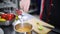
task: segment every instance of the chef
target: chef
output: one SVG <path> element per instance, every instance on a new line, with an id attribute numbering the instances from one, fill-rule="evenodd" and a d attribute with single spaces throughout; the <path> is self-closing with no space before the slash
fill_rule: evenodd
<path id="1" fill-rule="evenodd" d="M 20 8 L 24 10 L 26 12 L 28 12 L 30 4 L 30 0 L 21 0 L 20 3 Z"/>

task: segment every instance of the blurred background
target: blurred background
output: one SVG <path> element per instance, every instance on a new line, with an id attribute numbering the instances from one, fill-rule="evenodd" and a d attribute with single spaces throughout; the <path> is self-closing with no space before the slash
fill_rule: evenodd
<path id="1" fill-rule="evenodd" d="M 34 2 L 32 2 L 33 0 L 31 0 L 32 4 L 30 7 L 33 7 L 29 9 L 33 12 L 30 12 L 30 14 L 32 14 L 33 15 L 34 14 L 35 17 L 39 18 L 39 19 L 43 20 L 45 22 L 52 25 L 55 26 L 56 29 L 57 29 L 57 32 L 58 30 L 60 31 L 60 4 L 59 4 L 60 3 L 59 0 L 37 0 L 37 3 L 36 0 L 34 0 Z M 35 3 L 33 4 L 33 3 Z M 34 5 L 34 4 L 36 4 Z"/>
<path id="2" fill-rule="evenodd" d="M 56 27 L 55 28 L 57 32 L 59 30 L 59 33 L 60 33 L 60 3 L 59 0 L 30 0 L 30 7 L 29 7 L 29 11 L 27 13 L 28 13 L 36 17 L 37 18 L 49 24 L 50 24 Z M 8 2 L 9 0 L 0 0 L 0 12 L 2 12 L 3 11 L 4 12 L 4 11 L 7 11 L 5 13 L 8 12 L 8 10 L 10 10 L 10 9 L 7 9 L 9 7 L 11 8 L 11 11 L 14 11 L 15 9 L 14 8 L 18 8 L 19 9 L 19 2 L 20 0 L 17 1 L 17 0 L 15 1 L 15 0 L 10 0 L 11 2 Z M 5 1 L 4 3 L 1 2 Z M 55 31 L 54 34 L 56 33 L 57 34 Z M 5 7 L 5 8 L 4 7 Z M 6 7 L 7 7 L 7 8 Z M 12 7 L 13 7 L 13 8 Z"/>

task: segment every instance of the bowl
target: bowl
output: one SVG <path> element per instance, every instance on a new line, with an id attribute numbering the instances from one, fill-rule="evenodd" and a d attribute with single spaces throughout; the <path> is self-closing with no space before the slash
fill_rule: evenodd
<path id="1" fill-rule="evenodd" d="M 17 23 L 14 27 L 14 30 L 17 32 L 21 33 L 26 32 L 30 32 L 32 29 L 32 25 L 28 23 L 23 23 L 23 26 L 20 22 L 18 25 Z"/>

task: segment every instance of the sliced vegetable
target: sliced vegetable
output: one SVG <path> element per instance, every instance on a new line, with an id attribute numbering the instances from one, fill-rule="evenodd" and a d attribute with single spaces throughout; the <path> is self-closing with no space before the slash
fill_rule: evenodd
<path id="1" fill-rule="evenodd" d="M 43 26 L 39 26 L 38 30 L 39 28 L 39 30 L 43 30 Z"/>

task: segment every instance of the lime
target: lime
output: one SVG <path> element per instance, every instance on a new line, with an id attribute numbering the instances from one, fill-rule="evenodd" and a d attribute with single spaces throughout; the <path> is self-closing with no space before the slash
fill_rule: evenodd
<path id="1" fill-rule="evenodd" d="M 43 27 L 41 26 L 40 25 L 38 29 L 40 30 L 43 30 Z"/>

